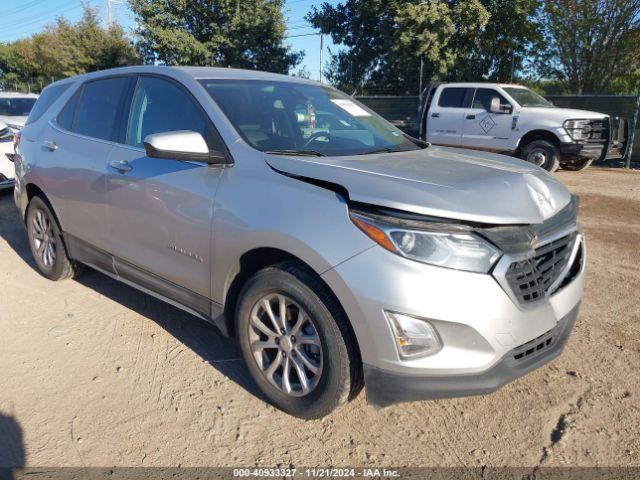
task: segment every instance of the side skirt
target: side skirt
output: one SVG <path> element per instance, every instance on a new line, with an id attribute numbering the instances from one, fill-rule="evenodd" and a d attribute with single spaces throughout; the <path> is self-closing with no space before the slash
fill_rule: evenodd
<path id="1" fill-rule="evenodd" d="M 64 232 L 63 236 L 70 258 L 90 267 L 112 278 L 170 304 L 212 324 L 218 327 L 223 314 L 223 306 L 202 295 L 180 286 L 152 273 L 142 269 L 99 249 L 84 241 Z M 221 330 L 226 334 L 226 329 Z"/>

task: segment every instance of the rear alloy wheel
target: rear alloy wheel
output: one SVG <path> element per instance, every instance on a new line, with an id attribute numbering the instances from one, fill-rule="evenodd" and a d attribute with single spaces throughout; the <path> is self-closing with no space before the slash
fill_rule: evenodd
<path id="1" fill-rule="evenodd" d="M 295 262 L 284 262 L 259 271 L 246 282 L 239 297 L 236 309 L 236 334 L 242 354 L 252 377 L 268 401 L 285 412 L 306 419 L 321 418 L 355 397 L 362 387 L 362 368 L 358 347 L 345 315 L 326 286 L 315 273 Z"/>
<path id="2" fill-rule="evenodd" d="M 561 164 L 561 166 L 564 170 L 573 171 L 580 171 L 585 169 L 591 165 L 594 160 L 593 158 L 582 158 L 573 161 Z"/>
<path id="3" fill-rule="evenodd" d="M 47 278 L 55 281 L 73 277 L 77 270 L 75 265 L 68 257 L 60 232 L 59 228 L 54 216 L 46 202 L 40 196 L 36 196 L 31 199 L 28 207 L 26 217 L 26 224 L 30 247 L 39 272 Z"/>
<path id="4" fill-rule="evenodd" d="M 522 148 L 520 155 L 520 157 L 530 163 L 532 163 L 550 172 L 553 172 L 559 168 L 559 152 L 557 147 L 552 143 L 546 140 L 533 140 Z"/>

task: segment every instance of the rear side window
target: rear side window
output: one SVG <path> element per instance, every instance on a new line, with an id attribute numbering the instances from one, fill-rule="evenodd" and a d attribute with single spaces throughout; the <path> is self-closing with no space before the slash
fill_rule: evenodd
<path id="1" fill-rule="evenodd" d="M 63 84 L 55 85 L 45 88 L 42 93 L 31 110 L 25 125 L 33 123 L 40 119 L 49 108 L 69 87 L 72 83 L 67 83 Z"/>
<path id="2" fill-rule="evenodd" d="M 129 79 L 125 76 L 92 81 L 85 84 L 77 106 L 71 130 L 79 134 L 110 141 L 114 139 L 114 134 L 116 125 Z"/>
<path id="3" fill-rule="evenodd" d="M 497 91 L 493 89 L 483 88 L 478 88 L 475 93 L 473 104 L 472 108 L 477 109 L 483 109 L 486 111 L 490 111 L 491 102 L 492 98 L 497 97 L 500 99 L 500 103 L 502 107 L 509 107 L 510 103 Z"/>
<path id="4" fill-rule="evenodd" d="M 472 89 L 455 87 L 443 88 L 439 98 L 438 106 L 452 108 L 468 108 L 471 103 Z"/>

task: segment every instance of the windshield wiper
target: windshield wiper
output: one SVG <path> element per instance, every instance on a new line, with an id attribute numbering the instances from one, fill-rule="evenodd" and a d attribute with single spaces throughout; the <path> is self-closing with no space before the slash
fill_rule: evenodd
<path id="1" fill-rule="evenodd" d="M 395 153 L 399 152 L 410 151 L 411 150 L 401 149 L 395 149 L 391 147 L 383 147 L 379 148 L 365 151 L 357 154 L 358 155 L 364 155 L 380 153 Z"/>
<path id="2" fill-rule="evenodd" d="M 304 150 L 284 149 L 279 150 L 268 150 L 264 152 L 268 154 L 285 155 L 311 156 L 327 156 L 320 152 L 313 150 Z"/>

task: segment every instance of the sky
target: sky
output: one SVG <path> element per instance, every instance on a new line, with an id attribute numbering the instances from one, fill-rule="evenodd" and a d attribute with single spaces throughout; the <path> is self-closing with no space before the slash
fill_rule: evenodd
<path id="1" fill-rule="evenodd" d="M 54 21 L 57 16 L 64 16 L 70 21 L 77 21 L 82 15 L 81 0 L 1 0 L 2 6 L 2 14 L 0 18 L 0 42 L 9 42 L 19 39 L 28 37 L 40 31 L 45 25 Z M 319 79 L 320 67 L 320 35 L 306 35 L 316 32 L 304 19 L 311 6 L 323 3 L 337 4 L 339 0 L 286 0 L 284 12 L 288 27 L 286 40 L 295 51 L 304 50 L 305 54 L 304 60 L 295 70 L 304 66 L 310 73 L 312 79 Z M 111 2 L 113 15 L 129 33 L 133 29 L 135 22 L 126 0 L 119 0 Z M 99 9 L 101 15 L 106 19 L 106 0 L 87 0 L 87 3 Z M 324 61 L 328 61 L 329 53 L 329 48 L 335 48 L 328 36 L 324 36 Z"/>

